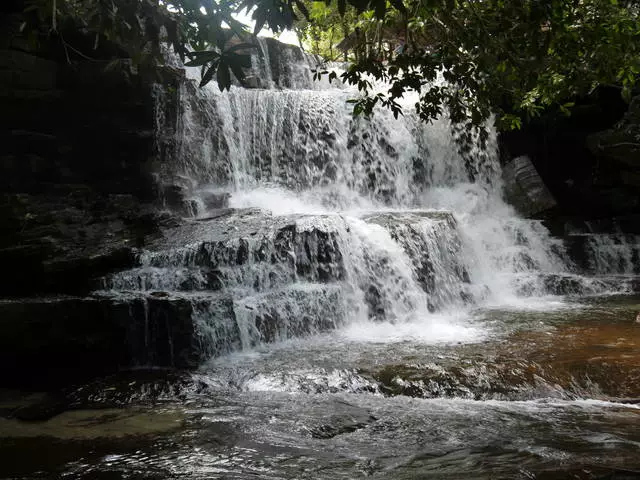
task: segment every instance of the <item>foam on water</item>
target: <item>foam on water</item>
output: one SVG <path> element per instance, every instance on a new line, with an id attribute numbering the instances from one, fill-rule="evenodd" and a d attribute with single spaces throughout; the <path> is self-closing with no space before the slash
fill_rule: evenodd
<path id="1" fill-rule="evenodd" d="M 382 322 L 374 324 L 370 322 L 360 322 L 352 323 L 341 330 L 339 334 L 341 338 L 347 341 L 353 341 L 377 343 L 392 343 L 408 341 L 425 344 L 448 343 L 469 343 L 479 341 L 486 338 L 487 332 L 479 326 L 471 326 L 467 324 L 470 316 L 453 312 L 449 314 L 433 314 L 419 321 L 400 323 Z"/>
<path id="2" fill-rule="evenodd" d="M 288 47 L 270 55 L 271 45 L 262 40 L 253 61 L 254 73 L 264 79 L 265 89 L 246 90 L 235 86 L 222 94 L 211 84 L 200 90 L 189 80 L 182 87 L 175 160 L 163 174 L 189 191 L 189 204 L 194 216 L 207 217 L 223 203 L 234 209 L 259 208 L 265 213 L 259 223 L 250 223 L 234 237 L 199 247 L 197 236 L 190 245 L 150 256 L 154 259 L 130 278 L 113 278 L 111 285 L 174 288 L 189 284 L 206 291 L 209 277 L 198 272 L 202 264 L 215 265 L 224 298 L 231 298 L 227 308 L 241 340 L 235 344 L 246 350 L 267 341 L 282 341 L 298 333 L 315 334 L 330 326 L 341 328 L 345 339 L 390 342 L 409 340 L 425 342 L 477 341 L 484 333 L 468 319 L 471 311 L 480 307 L 538 310 L 566 308 L 562 294 L 591 294 L 617 290 L 613 285 L 577 276 L 561 242 L 552 238 L 541 222 L 523 219 L 504 201 L 495 130 L 490 127 L 486 145 L 459 143 L 460 134 L 445 115 L 427 125 L 410 111 L 416 98 L 407 95 L 405 114 L 397 119 L 387 110 L 377 110 L 372 118 L 354 118 L 347 100 L 358 94 L 353 89 L 312 82 L 310 71 L 318 61 Z M 633 259 L 617 253 L 625 273 Z M 232 231 L 239 229 L 232 218 L 221 229 Z M 216 343 L 225 334 L 209 324 Z M 207 326 L 207 317 L 199 306 L 199 325 Z M 608 261 L 596 255 L 592 260 L 599 264 Z M 198 74 L 188 70 L 189 78 Z"/>

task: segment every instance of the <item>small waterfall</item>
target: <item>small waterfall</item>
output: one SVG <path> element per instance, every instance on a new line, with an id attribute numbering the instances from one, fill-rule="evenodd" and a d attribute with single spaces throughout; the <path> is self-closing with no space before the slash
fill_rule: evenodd
<path id="1" fill-rule="evenodd" d="M 570 245 L 575 251 L 574 255 L 580 259 L 582 269 L 588 273 L 594 275 L 635 275 L 640 274 L 640 235 L 617 233 L 610 234 L 604 233 L 582 233 L 569 235 Z"/>
<path id="2" fill-rule="evenodd" d="M 588 247 L 589 265 L 594 273 L 603 274 L 622 274 L 631 275 L 640 273 L 640 236 L 619 234 L 615 235 L 590 235 L 588 241 Z"/>
<path id="3" fill-rule="evenodd" d="M 518 306 L 528 297 L 561 294 L 599 293 L 615 287 L 577 275 L 561 241 L 553 239 L 540 222 L 521 219 L 503 199 L 495 132 L 491 132 L 486 148 L 473 147 L 461 153 L 458 133 L 445 117 L 426 125 L 411 113 L 412 100 L 408 98 L 405 115 L 395 120 L 389 111 L 380 110 L 370 119 L 352 117 L 348 100 L 357 92 L 312 82 L 311 70 L 318 62 L 295 48 L 261 40 L 252 65 L 267 89 L 233 88 L 221 94 L 214 85 L 199 90 L 193 80 L 184 81 L 180 93 L 181 101 L 174 160 L 162 173 L 163 180 L 179 186 L 189 207 L 183 210 L 197 217 L 140 256 L 140 267 L 104 278 L 103 289 L 113 291 L 134 291 L 141 295 L 158 294 L 190 305 L 197 347 L 203 358 L 295 336 L 308 335 L 355 322 L 429 323 L 434 312 L 461 312 L 487 305 Z M 616 260 L 601 257 L 615 248 L 593 244 L 594 270 L 610 273 L 604 266 L 617 262 L 626 273 L 637 260 L 616 250 Z"/>

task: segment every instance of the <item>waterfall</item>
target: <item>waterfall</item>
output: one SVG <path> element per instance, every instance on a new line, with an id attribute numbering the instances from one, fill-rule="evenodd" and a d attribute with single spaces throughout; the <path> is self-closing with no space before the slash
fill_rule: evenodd
<path id="1" fill-rule="evenodd" d="M 553 238 L 540 222 L 523 219 L 503 200 L 495 131 L 491 131 L 485 148 L 475 146 L 461 153 L 456 131 L 445 116 L 427 125 L 411 112 L 412 99 L 406 99 L 405 115 L 395 119 L 389 111 L 377 110 L 372 118 L 353 118 L 348 100 L 358 93 L 346 87 L 314 83 L 310 74 L 316 60 L 293 47 L 262 41 L 253 61 L 255 75 L 261 76 L 266 89 L 244 89 L 236 86 L 221 94 L 213 84 L 198 90 L 195 79 L 186 80 L 180 90 L 181 103 L 174 158 L 162 174 L 164 181 L 179 185 L 193 220 L 140 257 L 140 267 L 104 278 L 105 290 L 134 291 L 142 295 L 157 291 L 192 302 L 192 315 L 204 357 L 355 323 L 379 322 L 428 324 L 434 314 L 461 313 L 477 307 L 525 305 L 528 298 L 567 293 L 598 293 L 612 288 L 611 284 L 577 276 L 561 241 Z"/>

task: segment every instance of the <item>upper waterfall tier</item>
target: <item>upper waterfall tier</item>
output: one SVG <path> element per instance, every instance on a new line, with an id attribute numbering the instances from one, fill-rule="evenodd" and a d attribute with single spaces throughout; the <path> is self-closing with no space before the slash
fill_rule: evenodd
<path id="1" fill-rule="evenodd" d="M 219 92 L 212 83 L 201 89 L 197 87 L 198 69 L 187 69 L 189 79 L 182 84 L 177 126 L 166 129 L 173 141 L 172 157 L 165 167 L 163 178 L 166 183 L 177 184 L 194 194 L 194 198 L 206 201 L 204 190 L 220 192 L 250 191 L 262 186 L 277 187 L 304 194 L 305 198 L 334 210 L 373 205 L 404 206 L 425 206 L 421 196 L 428 187 L 451 186 L 469 181 L 485 185 L 499 182 L 499 170 L 494 153 L 496 136 L 491 136 L 488 149 L 461 147 L 457 141 L 463 132 L 456 132 L 445 118 L 429 125 L 420 122 L 412 112 L 412 100 L 407 98 L 405 115 L 397 119 L 387 110 L 380 108 L 372 118 L 353 118 L 348 100 L 358 95 L 357 90 L 330 85 L 327 81 L 313 81 L 311 70 L 317 67 L 318 59 L 305 54 L 295 47 L 263 39 L 253 57 L 254 75 L 264 78 L 263 89 L 232 88 L 230 92 Z"/>

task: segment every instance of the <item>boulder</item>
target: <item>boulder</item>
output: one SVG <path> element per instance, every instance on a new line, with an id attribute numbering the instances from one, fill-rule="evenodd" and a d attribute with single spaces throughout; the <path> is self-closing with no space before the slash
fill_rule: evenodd
<path id="1" fill-rule="evenodd" d="M 556 201 L 540 176 L 534 165 L 527 156 L 521 156 L 514 159 L 503 167 L 503 171 L 502 176 L 504 184 L 504 190 L 507 201 L 516 208 L 519 213 L 526 216 L 532 216 L 548 210 L 557 205 Z"/>

